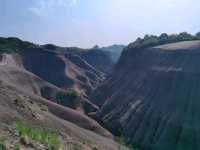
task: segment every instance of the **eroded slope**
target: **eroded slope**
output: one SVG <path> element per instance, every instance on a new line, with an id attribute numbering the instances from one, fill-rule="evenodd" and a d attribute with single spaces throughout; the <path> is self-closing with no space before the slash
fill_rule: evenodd
<path id="1" fill-rule="evenodd" d="M 130 142 L 142 149 L 149 150 L 167 150 L 171 149 L 176 150 L 195 150 L 200 149 L 199 141 L 200 131 L 199 133 L 200 115 L 200 110 L 199 112 L 200 102 L 199 100 L 200 96 L 200 70 L 199 66 L 200 54 L 200 41 L 190 41 L 188 42 L 181 42 L 159 46 L 158 47 L 138 49 L 127 49 L 124 51 L 120 60 L 111 76 L 106 80 L 104 84 L 97 89 L 93 94 L 96 104 L 102 107 L 96 116 L 104 122 L 111 129 L 115 132 L 123 132 L 126 137 L 130 139 Z"/>
<path id="2" fill-rule="evenodd" d="M 49 90 L 50 91 L 48 97 L 49 103 L 44 103 L 49 106 L 49 110 L 55 115 L 65 120 L 67 120 L 74 123 L 79 126 L 95 132 L 105 136 L 112 137 L 112 135 L 104 129 L 97 123 L 82 113 L 60 105 L 56 104 L 57 103 L 58 103 L 57 95 L 59 92 L 63 92 L 63 90 L 45 81 L 33 74 L 24 69 L 21 63 L 20 55 L 16 54 L 3 54 L 1 55 L 0 66 L 0 80 L 13 87 L 27 93 L 27 97 L 29 93 L 29 95 L 36 95 L 39 97 L 43 96 L 42 95 L 41 90 L 45 88 Z M 68 101 L 68 98 L 64 100 Z"/>
<path id="3" fill-rule="evenodd" d="M 29 144 L 25 144 L 20 138 L 18 134 L 16 134 L 16 123 L 19 119 L 24 122 L 31 128 L 35 127 L 40 128 L 51 131 L 55 133 L 60 136 L 63 150 L 73 149 L 80 148 L 84 150 L 91 150 L 95 149 L 104 150 L 116 150 L 120 148 L 125 150 L 126 148 L 120 146 L 111 140 L 100 136 L 92 132 L 79 127 L 69 122 L 63 120 L 59 118 L 52 114 L 52 109 L 56 109 L 56 107 L 60 107 L 52 103 L 50 103 L 44 99 L 35 95 L 29 93 L 23 92 L 8 84 L 3 81 L 0 81 L 0 139 L 4 138 L 8 149 L 14 149 L 14 145 L 19 145 L 23 149 L 38 150 L 47 149 L 43 145 L 32 141 L 31 140 Z"/>

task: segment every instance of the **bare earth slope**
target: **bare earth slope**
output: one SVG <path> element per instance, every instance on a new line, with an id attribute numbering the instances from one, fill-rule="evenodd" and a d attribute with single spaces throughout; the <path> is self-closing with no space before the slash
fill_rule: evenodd
<path id="1" fill-rule="evenodd" d="M 120 128 L 124 134 L 128 137 L 133 144 L 145 150 L 196 150 L 200 149 L 200 145 L 198 141 L 200 140 L 200 87 L 200 69 L 199 65 L 200 57 L 200 41 L 189 41 L 170 44 L 144 49 L 128 49 L 124 51 L 112 75 L 93 93 L 92 97 L 95 103 L 101 106 L 101 110 L 97 113 L 97 117 L 101 119 L 108 126 L 115 131 Z"/>
<path id="2" fill-rule="evenodd" d="M 62 120 L 57 117 L 52 113 L 57 106 L 58 111 L 59 110 L 58 106 L 35 95 L 29 93 L 23 92 L 8 84 L 3 81 L 0 81 L 0 137 L 6 139 L 6 143 L 9 150 L 14 150 L 14 145 L 20 143 L 22 149 L 31 150 L 42 150 L 47 148 L 43 147 L 42 149 L 41 144 L 34 143 L 25 145 L 21 142 L 19 137 L 16 133 L 15 129 L 16 121 L 18 120 L 22 120 L 30 127 L 44 128 L 54 132 L 60 136 L 62 140 L 63 150 L 76 149 L 77 146 L 84 150 L 91 150 L 95 149 L 104 150 L 113 150 L 122 149 L 126 150 L 127 149 L 117 144 L 111 140 L 100 136 L 88 130 L 79 127 L 67 121 Z"/>
<path id="3" fill-rule="evenodd" d="M 52 97 L 52 99 L 51 100 L 56 102 L 55 96 L 57 92 L 62 91 L 62 90 L 53 85 L 50 84 L 31 73 L 25 70 L 21 64 L 20 56 L 16 54 L 3 54 L 1 55 L 0 56 L 1 57 L 0 64 L 0 81 L 2 81 L 8 84 L 9 85 L 27 93 L 27 94 L 41 96 L 41 90 L 43 87 L 47 88 L 51 91 L 50 93 Z M 50 102 L 44 104 L 48 105 L 51 112 L 57 116 L 65 120 L 67 120 L 74 123 L 79 126 L 93 131 L 100 134 L 108 137 L 112 137 L 112 135 L 104 129 L 97 123 L 96 122 L 85 115 L 69 108 L 63 107 L 54 103 Z"/>
<path id="4" fill-rule="evenodd" d="M 97 70 L 85 60 L 73 53 L 64 53 L 56 51 L 50 51 L 28 42 L 24 42 L 16 38 L 1 38 L 0 41 L 0 117 L 0 149 L 5 138 L 8 149 L 16 149 L 13 145 L 20 144 L 22 149 L 33 150 L 37 149 L 39 150 L 48 149 L 42 143 L 34 142 L 27 144 L 26 137 L 22 138 L 17 134 L 15 126 L 17 120 L 21 120 L 31 127 L 43 128 L 54 132 L 61 137 L 61 141 L 64 147 L 61 148 L 64 150 L 74 149 L 93 150 L 115 150 L 119 149 L 126 150 L 126 148 L 114 142 L 112 134 L 102 127 L 95 121 L 87 116 L 81 111 L 74 110 L 57 104 L 57 93 L 64 92 L 70 88 L 74 89 L 81 95 L 80 100 L 85 102 L 79 106 L 87 105 L 87 109 L 98 109 L 98 107 L 90 102 L 87 98 L 87 94 L 91 92 L 104 78 L 104 73 Z M 65 96 L 64 100 L 68 101 Z"/>

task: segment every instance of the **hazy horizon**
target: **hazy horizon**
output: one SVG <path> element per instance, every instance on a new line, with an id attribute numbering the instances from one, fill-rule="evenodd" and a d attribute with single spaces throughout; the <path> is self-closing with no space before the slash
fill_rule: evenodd
<path id="1" fill-rule="evenodd" d="M 9 37 L 9 36 L 16 37 L 39 44 L 45 44 L 50 43 L 62 46 L 73 46 L 87 48 L 92 47 L 97 44 L 102 47 L 114 44 L 127 44 L 133 41 L 138 37 L 142 37 L 146 34 L 153 34 L 158 35 L 164 32 L 169 34 L 173 33 L 177 33 L 185 31 L 193 34 L 200 31 L 200 22 L 198 18 L 200 13 L 200 0 L 136 0 L 68 0 L 19 0 L 0 0 L 0 19 L 1 21 L 0 36 Z"/>

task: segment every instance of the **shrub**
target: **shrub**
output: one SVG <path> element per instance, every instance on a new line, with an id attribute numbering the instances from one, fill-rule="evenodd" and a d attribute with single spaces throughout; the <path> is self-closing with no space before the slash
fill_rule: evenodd
<path id="1" fill-rule="evenodd" d="M 20 150 L 21 149 L 19 144 L 17 144 L 14 146 L 14 150 Z"/>
<path id="2" fill-rule="evenodd" d="M 164 42 L 168 41 L 169 37 L 168 34 L 164 33 L 162 33 L 159 37 L 160 44 L 161 43 L 166 43 Z"/>
<path id="3" fill-rule="evenodd" d="M 64 92 L 58 92 L 56 97 L 58 101 L 58 103 L 64 106 L 69 107 L 75 109 L 79 106 L 80 106 L 80 98 L 76 92 L 72 90 L 68 90 Z"/>
<path id="4" fill-rule="evenodd" d="M 200 41 L 200 33 L 199 31 L 196 35 L 197 39 L 199 39 Z"/>
<path id="5" fill-rule="evenodd" d="M 155 45 L 159 43 L 159 40 L 157 36 L 152 36 L 154 35 L 148 36 L 150 35 L 145 35 L 144 39 L 143 40 L 143 44 L 142 42 L 143 47 L 151 46 Z"/>
<path id="6" fill-rule="evenodd" d="M 185 41 L 190 40 L 194 40 L 196 38 L 194 36 L 186 32 L 183 32 L 178 35 L 181 41 L 183 40 L 183 41 L 187 40 Z"/>

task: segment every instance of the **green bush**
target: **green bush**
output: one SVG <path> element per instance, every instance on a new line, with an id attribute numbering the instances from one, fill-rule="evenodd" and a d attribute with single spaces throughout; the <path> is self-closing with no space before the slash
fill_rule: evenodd
<path id="1" fill-rule="evenodd" d="M 68 90 L 64 92 L 58 92 L 56 97 L 59 104 L 61 104 L 61 105 L 75 109 L 79 106 L 80 106 L 80 98 L 76 92 L 72 90 Z"/>
<path id="2" fill-rule="evenodd" d="M 14 146 L 14 150 L 20 150 L 21 149 L 19 144 L 17 144 Z"/>
<path id="3" fill-rule="evenodd" d="M 196 35 L 196 36 L 200 41 L 200 33 L 199 31 Z"/>
<path id="4" fill-rule="evenodd" d="M 60 150 L 58 149 L 62 146 L 60 140 L 59 136 L 54 133 L 51 132 L 43 129 L 37 128 L 30 128 L 21 121 L 17 121 L 16 124 L 16 129 L 21 138 L 28 140 L 34 140 L 39 142 L 47 146 L 48 146 L 49 150 Z"/>
<path id="5" fill-rule="evenodd" d="M 187 40 L 185 41 L 190 40 L 194 40 L 195 38 L 196 37 L 186 32 L 183 32 L 178 35 L 181 41 L 182 40 L 184 41 Z"/>

